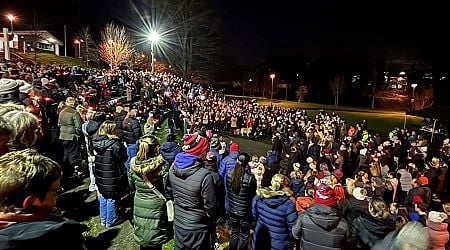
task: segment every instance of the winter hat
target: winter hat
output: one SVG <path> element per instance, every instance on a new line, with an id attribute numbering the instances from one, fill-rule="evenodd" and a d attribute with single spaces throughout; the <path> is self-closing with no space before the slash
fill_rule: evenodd
<path id="1" fill-rule="evenodd" d="M 16 80 L 4 78 L 3 78 L 1 79 L 0 80 L 0 95 L 12 94 L 13 93 L 19 90 L 19 86 Z"/>
<path id="2" fill-rule="evenodd" d="M 412 199 L 413 203 L 423 203 L 423 201 L 421 197 L 417 195 L 414 195 Z"/>
<path id="3" fill-rule="evenodd" d="M 293 166 L 294 171 L 299 171 L 300 167 L 300 163 L 294 163 Z"/>
<path id="4" fill-rule="evenodd" d="M 428 220 L 433 222 L 437 222 L 438 223 L 443 222 L 444 218 L 442 217 L 440 212 L 434 211 L 430 211 L 428 215 Z"/>
<path id="5" fill-rule="evenodd" d="M 314 162 L 312 161 L 314 161 L 312 157 L 307 157 L 306 162 L 309 164 Z"/>
<path id="6" fill-rule="evenodd" d="M 206 160 L 212 162 L 210 161 L 215 162 L 216 162 L 216 157 L 214 153 L 210 151 L 206 154 Z"/>
<path id="7" fill-rule="evenodd" d="M 445 138 L 447 139 L 443 140 L 443 144 L 444 146 L 448 146 L 450 143 L 450 139 L 449 138 Z"/>
<path id="8" fill-rule="evenodd" d="M 324 148 L 323 150 L 323 154 L 328 155 L 331 153 L 329 148 Z"/>
<path id="9" fill-rule="evenodd" d="M 20 93 L 29 94 L 32 90 L 32 85 L 26 82 L 24 82 L 22 86 L 19 87 L 19 89 Z"/>
<path id="10" fill-rule="evenodd" d="M 207 139 L 201 136 L 197 133 L 193 133 L 195 134 L 185 134 L 183 137 L 184 145 L 182 148 L 185 153 L 197 156 L 201 156 L 203 152 L 205 152 L 206 151 L 208 147 L 208 143 Z"/>
<path id="11" fill-rule="evenodd" d="M 422 184 L 423 185 L 428 185 L 429 183 L 429 181 L 427 177 L 423 176 L 418 178 L 420 179 L 419 180 Z"/>
<path id="12" fill-rule="evenodd" d="M 323 183 L 321 184 L 320 184 L 316 191 L 315 197 L 314 199 L 315 203 L 321 204 L 326 206 L 333 207 L 336 205 L 337 201 L 336 197 L 333 190 L 329 185 Z"/>
<path id="13" fill-rule="evenodd" d="M 352 196 L 356 199 L 362 201 L 366 199 L 367 195 L 367 190 L 365 188 L 357 187 L 353 190 Z"/>
<path id="14" fill-rule="evenodd" d="M 232 143 L 230 146 L 230 152 L 239 151 L 239 145 L 236 143 Z"/>
<path id="15" fill-rule="evenodd" d="M 220 145 L 219 140 L 217 136 L 218 135 L 213 135 L 212 139 L 211 137 L 210 145 L 212 148 L 216 148 Z"/>
<path id="16" fill-rule="evenodd" d="M 42 86 L 46 86 L 49 82 L 50 81 L 46 78 L 41 78 L 41 80 Z"/>
<path id="17" fill-rule="evenodd" d="M 360 150 L 360 155 L 366 155 L 367 151 L 367 150 L 368 149 L 364 148 Z"/>

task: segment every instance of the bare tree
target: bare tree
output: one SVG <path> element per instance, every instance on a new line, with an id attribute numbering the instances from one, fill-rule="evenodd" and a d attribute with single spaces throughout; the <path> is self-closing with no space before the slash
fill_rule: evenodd
<path id="1" fill-rule="evenodd" d="M 107 63 L 112 65 L 113 69 L 122 63 L 127 63 L 133 53 L 133 49 L 130 38 L 127 34 L 124 27 L 120 27 L 111 22 L 111 23 L 107 25 L 101 33 L 102 40 L 99 46 L 99 55 L 102 60 Z"/>
<path id="2" fill-rule="evenodd" d="M 345 86 L 344 76 L 342 75 L 337 75 L 333 78 L 335 79 L 330 80 L 330 88 L 334 97 L 334 102 L 336 107 L 340 106 L 339 105 L 339 96 L 343 94 Z"/>
<path id="3" fill-rule="evenodd" d="M 166 13 L 171 20 L 175 28 L 171 39 L 173 43 L 167 55 L 170 63 L 175 67 L 184 78 L 189 79 L 195 78 L 197 80 L 207 82 L 212 80 L 212 73 L 216 67 L 218 55 L 219 41 L 217 34 L 218 26 L 213 14 L 213 9 L 210 5 L 210 2 L 206 0 L 175 0 L 169 2 Z"/>
<path id="4" fill-rule="evenodd" d="M 98 63 L 99 59 L 97 51 L 98 51 L 98 49 L 97 45 L 92 38 L 89 25 L 85 27 L 83 27 L 78 33 L 79 38 L 84 41 L 81 46 L 80 56 L 86 61 L 86 65 L 89 66 L 89 62 Z"/>
<path id="5" fill-rule="evenodd" d="M 296 95 L 298 99 L 298 102 L 304 102 L 304 99 L 305 97 L 308 93 L 308 87 L 305 85 L 299 85 L 297 91 L 296 90 Z"/>
<path id="6" fill-rule="evenodd" d="M 414 110 L 419 110 L 427 108 L 433 105 L 433 99 L 434 95 L 433 88 L 432 86 L 419 86 L 416 90 L 414 97 L 414 103 L 413 101 Z"/>

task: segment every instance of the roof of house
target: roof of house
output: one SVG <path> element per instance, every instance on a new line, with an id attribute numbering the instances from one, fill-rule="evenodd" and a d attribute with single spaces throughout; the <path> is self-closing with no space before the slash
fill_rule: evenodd
<path id="1" fill-rule="evenodd" d="M 57 45 L 63 46 L 64 44 L 63 42 L 46 30 L 15 30 L 14 33 L 20 36 L 29 36 L 36 35 L 40 36 L 42 40 L 46 40 L 50 43 L 59 44 Z"/>

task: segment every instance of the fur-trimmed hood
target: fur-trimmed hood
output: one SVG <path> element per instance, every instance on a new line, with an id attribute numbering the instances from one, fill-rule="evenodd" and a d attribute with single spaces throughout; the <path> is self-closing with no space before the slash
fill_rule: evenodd
<path id="1" fill-rule="evenodd" d="M 161 170 L 166 163 L 166 162 L 162 156 L 163 155 L 158 155 L 158 156 L 142 161 L 139 160 L 135 157 L 132 158 L 130 162 L 131 168 L 134 171 L 142 177 L 146 176 L 148 179 L 152 179 L 152 177 L 158 175 Z"/>

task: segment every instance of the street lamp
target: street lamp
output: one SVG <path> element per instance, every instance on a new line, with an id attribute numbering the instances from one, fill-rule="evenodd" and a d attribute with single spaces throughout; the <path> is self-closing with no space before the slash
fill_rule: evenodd
<path id="1" fill-rule="evenodd" d="M 273 100 L 273 86 L 274 82 L 275 74 L 271 74 L 270 76 L 272 85 L 271 88 L 271 103 Z"/>
<path id="2" fill-rule="evenodd" d="M 80 53 L 81 55 L 80 51 L 81 53 L 80 49 L 81 51 L 81 41 L 77 39 L 73 42 L 78 45 L 78 58 L 82 57 L 81 56 Z"/>
<path id="3" fill-rule="evenodd" d="M 112 46 L 114 42 L 112 39 L 109 39 L 108 41 L 110 52 L 110 68 L 112 72 L 113 69 L 113 63 Z"/>
<path id="4" fill-rule="evenodd" d="M 13 21 L 15 20 L 15 16 L 11 14 L 8 14 L 7 17 L 10 21 L 11 29 L 11 34 L 13 31 Z"/>
<path id="5" fill-rule="evenodd" d="M 151 74 L 155 73 L 154 72 L 154 45 L 159 39 L 160 38 L 158 33 L 154 32 L 152 32 L 149 34 L 149 38 L 151 46 Z"/>
<path id="6" fill-rule="evenodd" d="M 416 85 L 418 84 L 415 83 L 411 84 L 411 86 L 413 89 L 411 103 L 411 109 L 413 112 L 414 108 L 414 103 L 415 99 L 414 101 L 415 95 L 415 88 L 418 86 Z"/>

